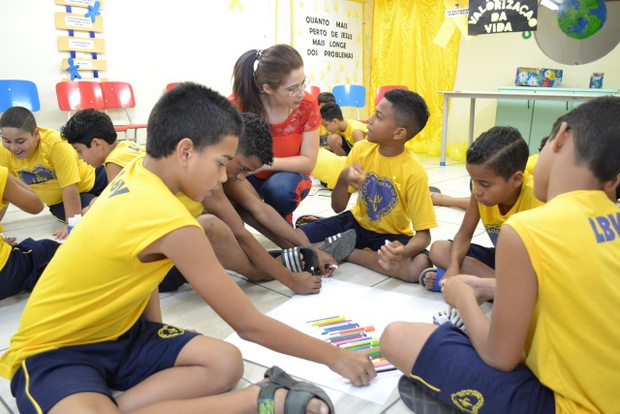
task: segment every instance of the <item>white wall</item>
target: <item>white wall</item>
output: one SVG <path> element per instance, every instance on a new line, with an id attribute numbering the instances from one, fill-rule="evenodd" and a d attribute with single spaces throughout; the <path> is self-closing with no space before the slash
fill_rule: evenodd
<path id="1" fill-rule="evenodd" d="M 105 39 L 106 53 L 98 56 L 107 61 L 107 71 L 100 73 L 100 77 L 132 83 L 137 103 L 131 113 L 134 122 L 146 122 L 151 108 L 164 91 L 167 83 L 188 80 L 204 83 L 226 95 L 231 93 L 231 77 L 234 63 L 241 54 L 249 49 L 268 47 L 276 42 L 274 0 L 241 1 L 243 13 L 237 8 L 229 9 L 230 1 L 187 0 L 182 2 L 159 2 L 104 0 L 101 14 L 104 20 L 104 34 L 95 36 Z M 37 84 L 41 100 L 41 110 L 35 114 L 40 125 L 57 128 L 66 122 L 67 114 L 58 109 L 54 85 L 67 75 L 60 69 L 62 59 L 69 57 L 68 52 L 58 52 L 57 36 L 67 36 L 67 30 L 55 30 L 54 13 L 66 11 L 64 6 L 56 6 L 52 0 L 26 0 L 12 1 L 2 0 L 0 4 L 0 15 L 3 21 L 0 27 L 0 48 L 2 59 L 0 66 L 0 79 L 29 79 Z M 115 121 L 123 121 L 124 112 L 109 113 Z M 91 76 L 87 71 L 82 77 Z M 74 14 L 80 9 L 74 7 Z"/>
<path id="2" fill-rule="evenodd" d="M 592 63 L 581 65 L 570 65 L 560 64 L 550 59 L 539 49 L 534 36 L 525 41 L 520 33 L 508 33 L 506 34 L 480 35 L 468 41 L 461 37 L 457 74 L 453 90 L 482 91 L 497 91 L 497 86 L 514 86 L 517 67 L 549 68 L 564 69 L 562 87 L 581 88 L 588 88 L 592 72 L 605 72 L 603 89 L 620 89 L 620 45 L 602 58 Z M 468 141 L 470 99 L 452 99 L 449 115 L 448 144 Z M 495 125 L 496 100 L 487 99 L 477 99 L 474 138 L 491 127 Z M 551 125 L 554 120 L 549 120 Z"/>
<path id="3" fill-rule="evenodd" d="M 104 0 L 103 16 L 106 53 L 99 57 L 107 60 L 108 70 L 100 75 L 112 80 L 129 81 L 134 87 L 137 106 L 131 113 L 135 122 L 146 122 L 150 109 L 170 82 L 190 80 L 206 84 L 226 95 L 230 93 L 232 68 L 239 55 L 249 49 L 267 47 L 275 43 L 289 43 L 291 39 L 289 2 L 273 0 L 241 0 L 243 14 L 237 8 L 229 9 L 230 1 L 187 0 L 177 4 L 173 2 Z M 0 78 L 30 79 L 38 85 L 42 107 L 36 114 L 39 125 L 58 128 L 66 121 L 66 114 L 58 109 L 54 85 L 64 77 L 59 62 L 69 54 L 57 52 L 57 36 L 67 34 L 54 28 L 54 13 L 65 9 L 50 0 L 1 0 L 0 51 L 1 55 Z M 558 68 L 564 70 L 563 87 L 587 87 L 592 72 L 605 72 L 604 88 L 620 88 L 620 46 L 596 62 L 578 66 L 561 65 L 546 57 L 538 47 L 533 36 L 525 41 L 519 33 L 509 34 L 482 35 L 467 41 L 461 39 L 455 90 L 496 91 L 498 86 L 513 85 L 517 66 Z M 452 103 L 450 113 L 449 143 L 467 141 L 469 100 L 455 99 Z M 494 125 L 496 102 L 492 100 L 477 100 L 475 135 L 479 134 Z M 123 120 L 123 113 L 110 113 L 117 122 Z"/>

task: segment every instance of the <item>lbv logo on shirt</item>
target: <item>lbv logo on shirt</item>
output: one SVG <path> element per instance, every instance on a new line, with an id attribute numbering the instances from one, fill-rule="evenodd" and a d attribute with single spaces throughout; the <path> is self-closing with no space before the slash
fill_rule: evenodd
<path id="1" fill-rule="evenodd" d="M 620 237 L 620 212 L 615 215 L 611 214 L 604 216 L 599 216 L 592 218 L 588 218 L 591 227 L 594 233 L 597 243 L 601 243 L 615 240 L 615 239 Z"/>
<path id="2" fill-rule="evenodd" d="M 393 210 L 396 205 L 398 197 L 394 184 L 388 178 L 380 177 L 373 173 L 369 173 L 361 188 L 361 195 L 363 200 L 367 207 L 366 213 L 369 219 L 374 222 L 378 221 Z"/>
<path id="3" fill-rule="evenodd" d="M 25 170 L 17 171 L 17 175 L 21 181 L 28 185 L 43 183 L 53 180 L 57 178 L 55 173 L 53 170 L 42 165 L 38 165 L 30 170 Z"/>

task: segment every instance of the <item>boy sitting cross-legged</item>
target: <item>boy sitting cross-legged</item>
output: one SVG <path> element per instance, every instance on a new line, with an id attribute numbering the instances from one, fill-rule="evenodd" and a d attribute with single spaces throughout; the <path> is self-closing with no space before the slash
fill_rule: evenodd
<path id="1" fill-rule="evenodd" d="M 347 158 L 345 168 L 341 173 L 332 193 L 332 208 L 339 215 L 316 220 L 299 227 L 296 231 L 305 235 L 311 243 L 319 241 L 330 235 L 354 229 L 357 235 L 356 247 L 346 260 L 390 276 L 417 283 L 420 272 L 428 265 L 428 258 L 423 253 L 431 241 L 430 228 L 438 226 L 428 188 L 428 176 L 418 157 L 404 144 L 425 127 L 429 115 L 428 108 L 423 98 L 413 91 L 393 90 L 386 93 L 377 107 L 376 113 L 368 119 L 368 138 L 355 144 Z M 350 211 L 345 211 L 351 195 L 355 190 L 359 192 L 357 202 Z"/>
<path id="2" fill-rule="evenodd" d="M 0 361 L 0 374 L 12 380 L 12 390 L 21 413 L 82 413 L 86 412 L 163 413 L 245 412 L 256 411 L 259 401 L 268 413 L 301 400 L 301 406 L 284 408 L 326 412 L 331 403 L 318 387 L 299 389 L 278 370 L 268 370 L 266 381 L 238 391 L 228 392 L 242 377 L 243 363 L 238 349 L 223 341 L 148 320 L 144 315 L 158 313 L 157 285 L 174 264 L 179 269 L 198 293 L 241 337 L 277 351 L 325 364 L 357 385 L 366 385 L 376 374 L 370 359 L 360 353 L 344 350 L 299 332 L 259 312 L 219 264 L 201 227 L 175 195 L 179 191 L 198 202 L 226 180 L 225 166 L 233 156 L 242 127 L 242 121 L 235 107 L 217 92 L 193 83 L 184 83 L 164 94 L 153 108 L 148 121 L 146 156 L 131 161 L 104 191 L 48 265 L 27 303 L 18 330 Z M 287 389 L 301 397 L 285 400 Z M 109 388 L 125 391 L 114 399 Z"/>
<path id="3" fill-rule="evenodd" d="M 494 278 L 495 260 L 495 247 L 486 247 L 470 243 L 477 225 L 481 220 L 492 243 L 496 245 L 500 228 L 507 219 L 514 214 L 537 207 L 544 204 L 534 196 L 532 176 L 525 170 L 529 154 L 527 145 L 516 128 L 496 126 L 481 134 L 467 151 L 466 167 L 472 179 L 472 192 L 469 203 L 460 227 L 453 241 L 445 240 L 436 241 L 432 244 L 429 256 L 432 263 L 440 269 L 428 268 L 420 274 L 420 283 L 430 290 L 439 291 L 439 280 L 443 277 L 450 277 L 460 273 L 486 278 Z"/>

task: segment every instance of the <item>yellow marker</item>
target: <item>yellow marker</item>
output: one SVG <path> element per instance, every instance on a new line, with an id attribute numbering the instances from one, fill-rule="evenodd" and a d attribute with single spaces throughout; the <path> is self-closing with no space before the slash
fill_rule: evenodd
<path id="1" fill-rule="evenodd" d="M 327 319 L 322 320 L 314 322 L 311 326 L 320 326 L 338 322 L 342 322 L 346 320 L 346 317 L 342 316 L 340 317 L 338 317 Z"/>

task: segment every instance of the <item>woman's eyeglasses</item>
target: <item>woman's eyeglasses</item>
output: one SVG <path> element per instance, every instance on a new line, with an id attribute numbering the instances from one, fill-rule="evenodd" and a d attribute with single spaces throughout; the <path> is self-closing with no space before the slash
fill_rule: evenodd
<path id="1" fill-rule="evenodd" d="M 286 90 L 290 97 L 297 95 L 301 92 L 302 92 L 302 94 L 305 89 L 309 84 L 309 79 L 306 77 L 302 83 L 298 86 L 286 89 Z"/>

